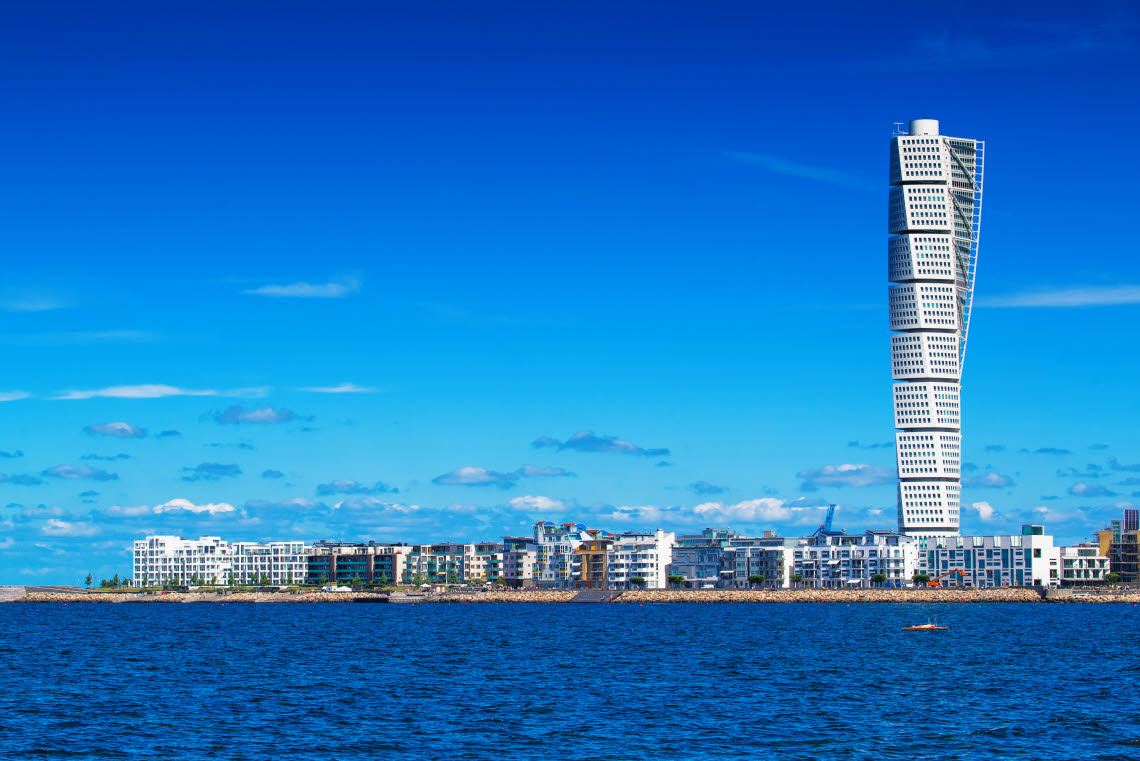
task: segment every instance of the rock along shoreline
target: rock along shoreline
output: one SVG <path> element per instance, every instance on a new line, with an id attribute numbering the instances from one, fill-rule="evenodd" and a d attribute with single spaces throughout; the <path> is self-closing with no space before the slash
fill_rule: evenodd
<path id="1" fill-rule="evenodd" d="M 823 603 L 1065 603 L 1070 604 L 1093 603 L 1140 604 L 1140 591 L 1063 594 L 1051 593 L 1046 597 L 1033 588 L 993 588 L 989 589 L 808 589 L 769 591 L 729 589 L 694 590 L 641 590 L 625 591 L 613 602 L 617 604 L 672 603 L 765 603 L 788 604 Z M 84 592 L 30 592 L 13 603 L 139 604 L 234 603 L 302 604 L 368 602 L 417 603 L 569 603 L 577 593 L 569 590 L 526 589 L 471 592 L 455 592 L 423 596 L 367 592 L 349 593 L 297 592 L 237 592 L 225 594 L 196 592 L 173 592 L 159 594 Z"/>

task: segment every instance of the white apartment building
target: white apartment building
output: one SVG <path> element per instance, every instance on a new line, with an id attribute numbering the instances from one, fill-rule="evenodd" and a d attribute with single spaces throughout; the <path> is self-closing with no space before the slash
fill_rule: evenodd
<path id="1" fill-rule="evenodd" d="M 1053 537 L 1044 533 L 1044 526 L 1027 524 L 1023 526 L 1021 535 L 963 536 L 919 538 L 918 572 L 927 575 L 944 587 L 978 588 L 1012 586 L 1060 586 L 1060 548 L 1054 546 Z"/>
<path id="2" fill-rule="evenodd" d="M 828 587 L 837 588 L 868 587 L 872 585 L 872 577 L 880 573 L 887 578 L 885 584 L 893 586 L 910 586 L 917 567 L 917 543 L 911 538 L 896 532 L 869 530 L 860 535 L 848 535 L 844 532 L 825 531 L 821 529 L 813 535 L 803 540 L 792 551 L 792 573 L 801 575 L 806 586 L 820 588 Z"/>
<path id="3" fill-rule="evenodd" d="M 1110 572 L 1109 558 L 1101 552 L 1099 543 L 1093 543 L 1059 548 L 1060 555 L 1061 581 L 1062 586 L 1070 586 L 1095 585 L 1104 583 L 1104 576 Z"/>
<path id="4" fill-rule="evenodd" d="M 675 534 L 659 529 L 653 532 L 627 532 L 613 536 L 613 543 L 607 554 L 607 578 L 609 589 L 628 589 L 630 578 L 643 578 L 646 582 L 646 588 L 666 588 L 670 567 Z"/>
<path id="5" fill-rule="evenodd" d="M 956 536 L 960 529 L 961 426 L 961 377 L 968 335 L 980 232 L 984 147 L 983 141 L 941 136 L 937 119 L 912 119 L 907 133 L 898 133 L 891 139 L 887 246 L 892 374 L 898 474 L 898 532 L 921 537 Z"/>
<path id="6" fill-rule="evenodd" d="M 232 569 L 232 558 L 230 545 L 218 537 L 203 536 L 196 540 L 187 540 L 177 536 L 160 536 L 147 537 L 133 542 L 133 571 L 131 584 L 136 587 L 159 586 L 170 584 L 188 585 L 196 577 L 210 583 L 225 583 Z"/>
<path id="7" fill-rule="evenodd" d="M 557 525 L 549 521 L 536 523 L 534 530 L 536 553 L 533 574 L 533 582 L 538 586 L 558 588 L 573 588 L 580 576 L 581 566 L 576 552 L 584 543 L 596 538 L 609 538 L 608 532 L 596 531 L 597 537 L 591 534 L 584 524 L 572 523 Z"/>
<path id="8" fill-rule="evenodd" d="M 202 584 L 256 584 L 266 576 L 271 584 L 280 585 L 304 580 L 309 549 L 303 542 L 254 543 L 250 542 L 229 543 L 217 537 L 205 536 L 193 541 L 176 536 L 149 536 L 134 542 L 132 585 L 137 587 L 158 586 L 169 584 L 188 585 L 196 582 Z"/>
<path id="9" fill-rule="evenodd" d="M 280 585 L 305 582 L 307 573 L 308 556 L 312 549 L 303 542 L 297 541 L 264 543 L 248 542 L 237 542 L 230 545 L 232 560 L 233 582 L 242 585 L 257 584 L 266 579 L 273 585 Z"/>

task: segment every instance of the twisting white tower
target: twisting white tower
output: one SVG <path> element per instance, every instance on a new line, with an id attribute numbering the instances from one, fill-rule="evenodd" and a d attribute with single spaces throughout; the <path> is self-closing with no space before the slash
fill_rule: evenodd
<path id="1" fill-rule="evenodd" d="M 911 120 L 908 133 L 898 133 L 891 139 L 889 208 L 888 271 L 894 409 L 898 474 L 898 524 L 900 533 L 922 537 L 958 535 L 960 526 L 960 382 L 967 340 L 980 232 L 984 142 L 941 136 L 937 120 Z"/>

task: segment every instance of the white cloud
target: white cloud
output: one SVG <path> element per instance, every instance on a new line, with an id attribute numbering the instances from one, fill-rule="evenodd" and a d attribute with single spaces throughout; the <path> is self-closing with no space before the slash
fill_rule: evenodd
<path id="1" fill-rule="evenodd" d="M 463 466 L 433 479 L 433 483 L 441 485 L 488 486 L 496 486 L 502 488 L 510 488 L 518 479 L 518 473 L 503 473 L 480 467 L 470 466 Z"/>
<path id="2" fill-rule="evenodd" d="M 566 502 L 544 496 L 529 495 L 512 498 L 508 500 L 507 505 L 515 510 L 526 511 L 556 513 L 566 510 L 570 506 Z"/>
<path id="3" fill-rule="evenodd" d="M 360 282 L 358 278 L 350 277 L 331 281 L 321 284 L 316 284 L 305 282 L 296 282 L 284 285 L 271 284 L 243 291 L 244 294 L 265 296 L 275 298 L 341 298 L 356 292 L 360 290 Z"/>
<path id="4" fill-rule="evenodd" d="M 107 387 L 101 389 L 85 390 L 72 390 L 61 393 L 53 398 L 59 400 L 80 400 L 96 398 L 150 399 L 181 396 L 202 397 L 213 397 L 217 396 L 230 397 L 264 396 L 270 390 L 267 386 L 225 390 L 207 389 L 190 389 L 161 384 L 142 384 Z"/>
<path id="5" fill-rule="evenodd" d="M 376 393 L 381 390 L 377 388 L 362 386 L 350 382 L 346 382 L 335 386 L 325 387 L 302 387 L 297 390 L 308 392 L 332 394 L 369 393 Z"/>
<path id="6" fill-rule="evenodd" d="M 99 532 L 99 528 L 90 524 L 83 522 L 77 522 L 66 521 L 56 518 L 50 518 L 44 524 L 41 529 L 43 533 L 54 536 L 90 536 Z"/>
<path id="7" fill-rule="evenodd" d="M 990 503 L 985 501 L 971 503 L 971 508 L 977 512 L 979 520 L 985 522 L 989 522 L 993 521 L 996 515 L 996 511 Z"/>
<path id="8" fill-rule="evenodd" d="M 195 504 L 186 499 L 177 498 L 153 507 L 153 513 L 169 513 L 183 511 L 198 514 L 204 513 L 212 515 L 214 514 L 234 512 L 235 508 L 227 503 Z"/>
<path id="9" fill-rule="evenodd" d="M 806 516 L 807 512 L 816 513 L 825 508 L 819 507 L 789 507 L 785 500 L 767 497 L 728 504 L 721 502 L 710 502 L 697 505 L 693 510 L 696 515 L 711 522 L 744 522 L 748 523 L 771 522 L 785 522 Z"/>
<path id="10" fill-rule="evenodd" d="M 7 537 L 0 541 L 0 550 L 6 550 L 10 549 L 16 545 L 12 537 Z"/>
<path id="11" fill-rule="evenodd" d="M 10 391 L 6 392 L 0 392 L 0 402 L 16 401 L 26 399 L 31 397 L 30 393 L 22 391 Z"/>
<path id="12" fill-rule="evenodd" d="M 1119 286 L 1092 286 L 1017 294 L 983 300 L 981 306 L 999 308 L 1040 308 L 1059 307 L 1064 308 L 1119 305 L 1140 303 L 1140 286 L 1131 285 Z"/>
<path id="13" fill-rule="evenodd" d="M 420 506 L 388 502 L 371 496 L 350 497 L 336 503 L 331 507 L 334 511 L 343 509 L 376 513 L 386 513 L 409 514 L 420 510 Z"/>

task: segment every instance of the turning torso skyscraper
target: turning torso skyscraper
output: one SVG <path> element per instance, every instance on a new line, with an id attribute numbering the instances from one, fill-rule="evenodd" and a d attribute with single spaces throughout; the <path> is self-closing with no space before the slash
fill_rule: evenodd
<path id="1" fill-rule="evenodd" d="M 892 372 L 898 475 L 898 529 L 907 535 L 923 537 L 958 535 L 960 526 L 961 432 L 960 382 L 967 341 L 980 230 L 984 143 L 978 140 L 940 136 L 938 120 L 920 119 L 909 122 L 909 131 L 891 138 L 890 167 L 888 266 Z"/>

